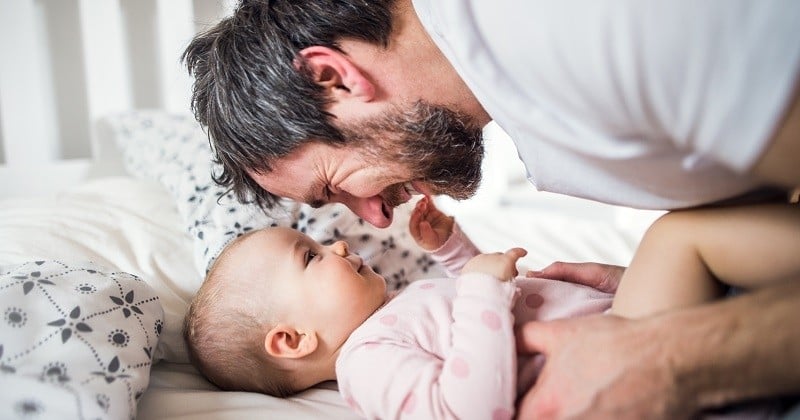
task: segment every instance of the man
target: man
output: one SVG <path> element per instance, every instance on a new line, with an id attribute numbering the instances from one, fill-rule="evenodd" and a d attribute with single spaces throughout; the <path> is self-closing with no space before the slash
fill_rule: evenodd
<path id="1" fill-rule="evenodd" d="M 481 128 L 493 118 L 512 136 L 536 188 L 622 205 L 658 209 L 678 209 L 729 201 L 763 187 L 790 189 L 800 184 L 800 103 L 796 87 L 800 62 L 800 2 L 704 1 L 496 2 L 441 0 L 323 1 L 244 1 L 233 15 L 193 41 L 183 56 L 195 78 L 193 105 L 198 120 L 207 127 L 222 171 L 215 180 L 232 188 L 240 198 L 271 208 L 281 196 L 318 206 L 339 201 L 377 228 L 391 225 L 393 209 L 417 192 L 467 198 L 480 182 Z M 800 297 L 800 281 L 789 279 L 785 285 L 718 303 L 638 321 L 604 317 L 527 326 L 519 332 L 520 348 L 548 356 L 542 376 L 520 405 L 520 416 L 681 417 L 738 401 L 800 393 L 800 370 L 800 338 L 793 326 Z M 554 264 L 542 274 L 613 290 L 622 269 L 598 265 Z"/>

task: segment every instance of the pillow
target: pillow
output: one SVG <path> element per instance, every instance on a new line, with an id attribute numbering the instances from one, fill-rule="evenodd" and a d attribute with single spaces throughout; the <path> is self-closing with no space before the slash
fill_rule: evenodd
<path id="1" fill-rule="evenodd" d="M 154 353 L 164 320 L 158 297 L 152 289 L 138 277 L 123 272 L 109 271 L 93 263 L 76 264 L 50 260 L 29 262 L 13 266 L 0 267 L 0 310 L 4 316 L 0 327 L 0 411 L 0 418 L 135 418 L 137 401 L 147 387 Z"/>
<path id="2" fill-rule="evenodd" d="M 125 177 L 112 177 L 95 180 L 51 196 L 35 198 L 19 198 L 0 200 L 0 266 L 18 264 L 37 259 L 52 259 L 68 261 L 92 261 L 102 266 L 136 275 L 156 291 L 164 311 L 163 333 L 154 354 L 155 360 L 165 359 L 176 362 L 187 362 L 188 358 L 181 334 L 183 319 L 188 303 L 202 282 L 202 276 L 196 272 L 192 259 L 192 241 L 181 227 L 181 222 L 171 198 L 158 183 Z"/>
<path id="3" fill-rule="evenodd" d="M 284 207 L 267 213 L 253 205 L 245 205 L 238 202 L 233 194 L 215 184 L 211 178 L 212 171 L 219 171 L 220 167 L 214 165 L 207 136 L 192 116 L 170 114 L 163 111 L 142 110 L 104 118 L 103 124 L 121 149 L 126 168 L 136 177 L 157 180 L 172 194 L 187 231 L 193 239 L 194 258 L 198 272 L 204 274 L 217 255 L 228 242 L 246 232 L 268 226 L 285 226 L 297 229 L 324 244 L 342 239 L 379 273 L 385 276 L 390 289 L 399 289 L 418 278 L 443 275 L 443 269 L 418 247 L 408 232 L 407 225 L 412 205 L 401 206 L 395 212 L 395 221 L 390 228 L 379 230 L 366 223 L 341 205 L 331 205 L 316 209 L 307 205 L 286 200 Z"/>

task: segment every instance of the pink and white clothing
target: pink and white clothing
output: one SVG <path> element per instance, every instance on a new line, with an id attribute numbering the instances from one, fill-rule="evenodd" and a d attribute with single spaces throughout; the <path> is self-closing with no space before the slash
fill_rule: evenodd
<path id="1" fill-rule="evenodd" d="M 531 386 L 538 372 L 540 359 L 516 355 L 513 326 L 528 321 L 571 317 L 603 312 L 610 307 L 613 296 L 585 286 L 538 278 L 518 278 L 510 282 L 503 282 L 489 275 L 470 273 L 456 277 L 419 280 L 391 299 L 353 332 L 342 348 L 336 364 L 336 371 L 340 393 L 351 407 L 366 418 L 473 419 L 509 419 L 513 416 L 516 397 Z M 465 263 L 479 252 L 457 226 L 447 243 L 432 255 L 452 273 L 459 272 Z"/>

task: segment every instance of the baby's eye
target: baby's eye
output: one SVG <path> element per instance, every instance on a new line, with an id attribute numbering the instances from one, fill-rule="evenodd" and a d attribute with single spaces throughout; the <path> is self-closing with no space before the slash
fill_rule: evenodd
<path id="1" fill-rule="evenodd" d="M 311 250 L 308 250 L 305 254 L 305 256 L 304 261 L 306 266 L 317 256 L 317 255 L 318 254 Z"/>

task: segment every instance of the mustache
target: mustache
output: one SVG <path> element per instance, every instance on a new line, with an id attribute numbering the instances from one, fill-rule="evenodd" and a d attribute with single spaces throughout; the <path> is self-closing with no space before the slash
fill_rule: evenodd
<path id="1" fill-rule="evenodd" d="M 473 196 L 481 183 L 481 164 L 484 154 L 482 128 L 467 116 L 443 106 L 435 105 L 422 101 L 418 101 L 404 110 L 398 107 L 384 114 L 342 126 L 340 130 L 345 138 L 364 152 L 365 158 L 375 166 L 381 166 L 387 162 L 400 165 L 408 171 L 409 180 L 419 180 L 430 185 L 432 194 L 444 194 L 459 200 Z M 386 203 L 394 207 L 402 203 L 402 184 L 385 189 L 383 196 Z"/>
<path id="2" fill-rule="evenodd" d="M 383 193 L 383 198 L 387 205 L 391 207 L 396 207 L 404 203 L 403 194 L 404 187 L 403 184 L 392 184 L 385 189 Z"/>
<path id="3" fill-rule="evenodd" d="M 414 171 L 429 184 L 435 194 L 445 194 L 459 200 L 468 198 L 474 195 L 480 185 L 481 177 L 481 164 L 485 153 L 482 132 L 482 128 L 468 117 L 444 107 L 422 103 L 418 103 L 397 123 L 404 127 L 404 131 L 411 134 L 404 159 L 413 165 Z"/>

